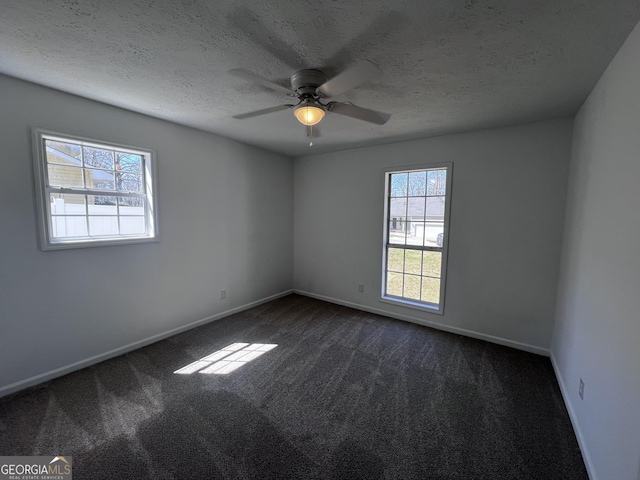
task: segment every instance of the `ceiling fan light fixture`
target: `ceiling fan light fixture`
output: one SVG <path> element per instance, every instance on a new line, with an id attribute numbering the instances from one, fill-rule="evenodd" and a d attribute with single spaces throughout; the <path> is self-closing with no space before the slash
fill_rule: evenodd
<path id="1" fill-rule="evenodd" d="M 304 125 L 309 126 L 315 125 L 321 121 L 325 115 L 325 111 L 321 108 L 317 106 L 305 104 L 300 106 L 294 110 L 294 114 L 298 120 Z"/>

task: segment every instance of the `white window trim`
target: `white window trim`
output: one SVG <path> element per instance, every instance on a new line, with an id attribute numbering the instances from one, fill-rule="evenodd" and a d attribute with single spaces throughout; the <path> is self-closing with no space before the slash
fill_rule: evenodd
<path id="1" fill-rule="evenodd" d="M 81 137 L 77 135 L 62 133 L 32 126 L 32 151 L 39 236 L 40 240 L 40 249 L 44 251 L 90 247 L 99 247 L 154 242 L 159 242 L 158 229 L 158 221 L 156 165 L 156 152 L 152 149 L 127 145 L 102 139 Z M 110 237 L 76 238 L 57 240 L 52 238 L 51 209 L 49 200 L 45 150 L 44 141 L 46 137 L 56 137 L 64 141 L 74 141 L 83 144 L 108 146 L 113 148 L 145 154 L 145 158 L 143 175 L 145 184 L 145 192 L 148 208 L 145 216 L 147 233 L 139 235 L 131 235 Z M 115 196 L 119 195 L 114 191 Z"/>
<path id="2" fill-rule="evenodd" d="M 444 315 L 446 282 L 448 257 L 448 246 L 450 234 L 450 210 L 452 194 L 452 184 L 453 162 L 442 162 L 438 163 L 429 163 L 384 167 L 382 175 L 384 188 L 383 205 L 383 231 L 382 254 L 382 274 L 381 291 L 379 301 L 385 303 L 433 314 Z M 392 173 L 407 172 L 422 170 L 442 168 L 447 168 L 444 223 L 444 239 L 442 249 L 442 261 L 440 283 L 440 295 L 438 305 L 425 302 L 420 302 L 393 296 L 386 295 L 387 271 L 388 216 L 389 202 L 389 178 Z"/>

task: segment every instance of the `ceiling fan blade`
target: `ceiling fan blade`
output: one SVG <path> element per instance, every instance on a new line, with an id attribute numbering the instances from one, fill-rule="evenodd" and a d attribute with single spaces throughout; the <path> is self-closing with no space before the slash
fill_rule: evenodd
<path id="1" fill-rule="evenodd" d="M 253 82 L 275 91 L 280 93 L 284 93 L 290 95 L 293 93 L 292 90 L 281 85 L 264 78 L 248 70 L 240 68 L 229 70 L 229 73 L 236 76 Z"/>
<path id="2" fill-rule="evenodd" d="M 380 70 L 373 63 L 363 60 L 356 63 L 318 87 L 317 92 L 327 97 L 333 97 L 357 87 L 363 84 L 377 79 L 381 74 Z"/>
<path id="3" fill-rule="evenodd" d="M 250 118 L 275 112 L 288 109 L 293 107 L 295 105 L 281 105 L 277 106 L 241 114 L 231 116 L 236 119 L 243 119 Z"/>
<path id="4" fill-rule="evenodd" d="M 397 37 L 399 32 L 401 32 L 405 29 L 409 19 L 405 14 L 386 9 L 370 24 L 362 29 L 353 37 L 341 46 L 330 58 L 325 61 L 324 66 L 349 65 L 357 58 L 353 56 L 357 51 L 360 58 L 367 58 L 367 53 L 373 51 L 378 50 L 383 42 L 393 37 Z M 356 28 L 363 25 L 359 21 L 355 26 Z"/>
<path id="5" fill-rule="evenodd" d="M 359 107 L 346 103 L 334 102 L 330 102 L 327 106 L 328 111 L 341 115 L 380 125 L 383 125 L 390 119 L 391 115 L 386 113 L 376 111 Z"/>
<path id="6" fill-rule="evenodd" d="M 268 53 L 288 66 L 292 70 L 303 68 L 309 68 L 307 65 L 307 59 L 299 53 L 299 51 L 286 41 L 286 32 L 281 29 L 274 26 L 273 22 L 269 22 L 262 14 L 253 11 L 259 12 L 261 11 L 253 6 L 253 10 L 245 6 L 239 6 L 234 8 L 227 18 L 230 24 L 242 32 L 256 44 Z M 238 4 L 244 2 L 234 2 Z"/>

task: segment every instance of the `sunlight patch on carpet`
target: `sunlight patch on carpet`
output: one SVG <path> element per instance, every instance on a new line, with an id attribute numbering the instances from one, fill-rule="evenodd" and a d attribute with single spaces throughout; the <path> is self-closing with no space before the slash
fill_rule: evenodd
<path id="1" fill-rule="evenodd" d="M 277 344 L 264 344 L 234 343 L 173 372 L 176 374 L 192 374 L 198 372 L 202 374 L 228 374 L 262 355 L 267 352 L 277 347 Z"/>

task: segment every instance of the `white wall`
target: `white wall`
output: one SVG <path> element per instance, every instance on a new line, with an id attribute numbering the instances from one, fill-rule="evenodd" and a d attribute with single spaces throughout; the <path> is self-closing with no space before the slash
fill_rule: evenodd
<path id="1" fill-rule="evenodd" d="M 561 119 L 529 125 L 482 131 L 297 158 L 294 165 L 294 289 L 319 297 L 420 322 L 438 322 L 445 328 L 540 353 L 548 353 L 553 324 L 572 127 L 572 119 Z M 384 190 L 383 167 L 411 165 L 453 161 L 453 184 L 445 313 L 441 316 L 380 302 Z M 358 283 L 365 283 L 365 294 L 358 293 Z"/>
<path id="2" fill-rule="evenodd" d="M 0 395 L 25 385 L 22 381 L 83 360 L 291 289 L 292 281 L 292 220 L 293 172 L 292 159 L 209 134 L 76 97 L 0 75 Z M 32 171 L 30 129 L 32 125 L 66 133 L 156 149 L 158 162 L 160 243 L 43 252 L 38 249 Z M 219 300 L 222 288 L 227 290 L 227 300 Z"/>
<path id="3" fill-rule="evenodd" d="M 593 480 L 634 480 L 640 477 L 640 252 L 640 27 L 636 27 L 611 64 L 576 117 L 573 144 L 556 324 L 553 339 L 552 356 L 580 441 Z M 585 381 L 584 401 L 579 399 L 578 389 L 580 377 Z"/>

